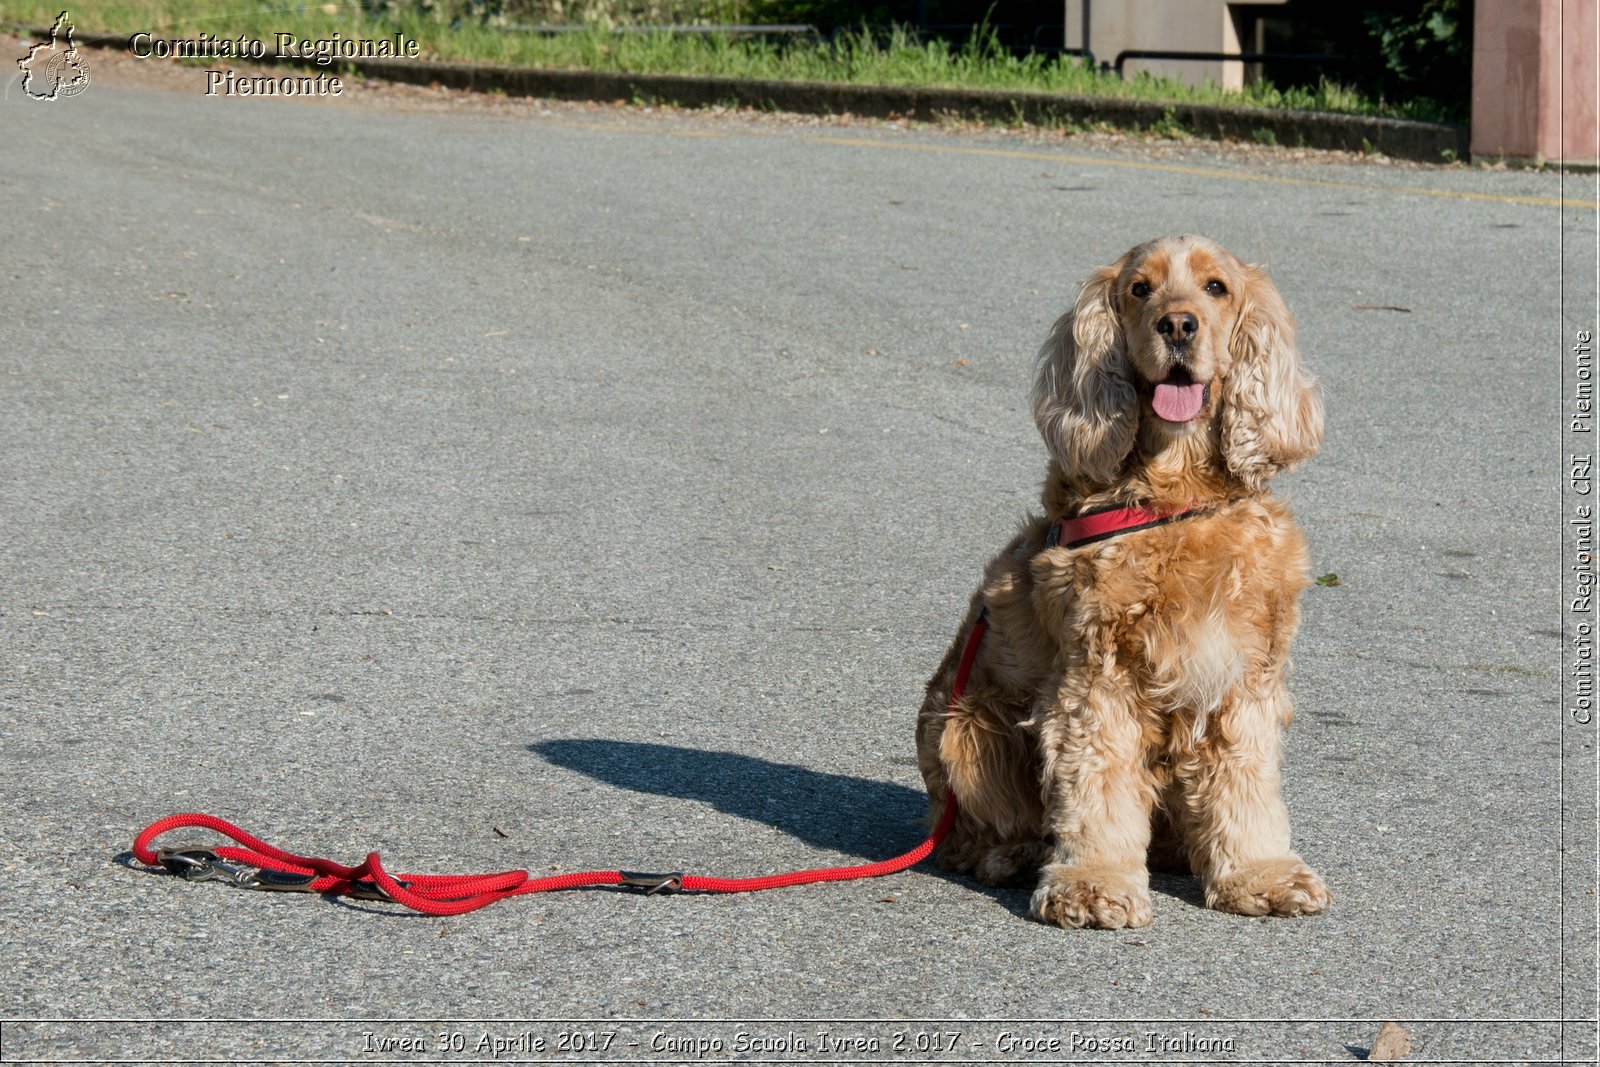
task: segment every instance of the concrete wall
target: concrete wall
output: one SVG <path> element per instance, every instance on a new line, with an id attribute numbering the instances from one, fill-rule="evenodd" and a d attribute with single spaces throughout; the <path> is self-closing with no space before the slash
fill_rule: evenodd
<path id="1" fill-rule="evenodd" d="M 1255 47 L 1253 41 L 1240 41 L 1238 22 L 1231 5 L 1221 0 L 1091 0 L 1090 46 L 1099 62 L 1111 63 L 1121 50 L 1174 50 L 1235 53 Z M 1129 77 L 1141 70 L 1198 85 L 1208 80 L 1231 90 L 1244 88 L 1244 64 L 1236 62 L 1130 60 L 1125 70 Z M 1081 48 L 1082 0 L 1065 0 L 1066 44 L 1067 48 Z M 1254 6 L 1286 1 L 1264 0 Z"/>
<path id="2" fill-rule="evenodd" d="M 1554 161 L 1595 164 L 1600 149 L 1597 79 L 1600 75 L 1600 0 L 1482 0 L 1475 6 L 1471 146 L 1474 158 Z"/>
<path id="3" fill-rule="evenodd" d="M 1600 153 L 1600 0 L 1480 0 L 1475 4 L 1471 111 L 1471 150 L 1474 157 L 1596 164 Z M 1205 52 L 1238 52 L 1255 48 L 1254 40 L 1240 40 L 1240 29 L 1250 30 L 1239 9 L 1286 1 L 1262 0 L 1253 5 L 1229 4 L 1221 0 L 1091 0 L 1090 46 L 1100 62 L 1111 63 L 1122 50 L 1179 50 Z M 1244 86 L 1244 64 L 1234 62 L 1130 60 L 1125 70 L 1130 76 L 1141 70 L 1198 84 L 1208 80 L 1231 90 Z M 1064 0 L 1067 48 L 1082 47 L 1082 0 Z"/>

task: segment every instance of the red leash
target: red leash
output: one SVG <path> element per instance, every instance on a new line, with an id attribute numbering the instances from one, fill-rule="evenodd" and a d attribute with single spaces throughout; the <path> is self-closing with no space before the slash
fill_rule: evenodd
<path id="1" fill-rule="evenodd" d="M 617 870 L 571 873 L 533 879 L 526 869 L 474 875 L 389 874 L 375 851 L 353 868 L 323 858 L 302 856 L 277 848 L 225 820 L 202 813 L 176 814 L 149 824 L 134 841 L 132 853 L 143 864 L 162 867 L 189 880 L 222 880 L 244 888 L 311 892 L 390 900 L 423 914 L 443 916 L 474 911 L 507 897 L 588 886 L 622 886 L 657 893 L 693 892 L 726 893 L 758 891 L 820 882 L 871 878 L 903 871 L 929 856 L 948 835 L 957 811 L 954 793 L 949 793 L 939 824 L 924 842 L 896 858 L 863 865 L 811 869 L 766 876 L 732 879 L 679 874 L 639 874 Z M 197 827 L 221 833 L 238 844 L 215 847 L 151 849 L 151 843 L 162 834 L 181 827 Z M 981 613 L 966 640 L 952 689 L 951 709 L 964 693 L 988 621 Z"/>

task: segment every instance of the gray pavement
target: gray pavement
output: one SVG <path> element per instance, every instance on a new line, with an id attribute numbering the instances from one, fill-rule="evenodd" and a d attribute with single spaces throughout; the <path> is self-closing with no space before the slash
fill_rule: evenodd
<path id="1" fill-rule="evenodd" d="M 1561 702 L 1562 232 L 1568 296 L 1593 287 L 1593 210 L 1556 203 L 1593 194 L 1551 175 L 1187 158 L 1062 140 L 536 107 L 434 109 L 232 100 L 98 83 L 72 100 L 0 104 L 4 351 L 0 355 L 0 918 L 4 1059 L 423 1060 L 579 1058 L 800 1061 L 926 1059 L 1355 1060 L 1385 1018 L 1404 1020 L 1429 1060 L 1553 1061 L 1594 1056 L 1593 732 L 1567 725 Z M 398 916 L 388 907 L 179 883 L 117 862 L 141 825 L 176 810 L 212 811 L 285 846 L 354 862 L 374 848 L 398 871 L 665 869 L 739 875 L 884 858 L 917 842 L 924 805 L 911 737 L 914 711 L 984 562 L 1033 503 L 1044 460 L 1025 406 L 1032 354 L 1085 271 L 1149 236 L 1198 231 L 1273 267 L 1327 393 L 1329 443 L 1321 457 L 1284 482 L 1330 586 L 1306 594 L 1285 785 L 1299 850 L 1328 877 L 1337 904 L 1317 920 L 1251 920 L 1202 910 L 1193 882 L 1157 878 L 1154 926 L 1130 933 L 1064 932 L 1025 919 L 1027 891 L 993 891 L 924 867 L 889 879 L 740 896 L 657 899 L 601 890 L 523 898 L 456 920 Z"/>

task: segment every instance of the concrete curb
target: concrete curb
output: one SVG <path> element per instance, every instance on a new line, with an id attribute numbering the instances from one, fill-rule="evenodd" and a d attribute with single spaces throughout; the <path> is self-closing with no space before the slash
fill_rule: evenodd
<path id="1" fill-rule="evenodd" d="M 1039 92 L 888 86 L 529 68 L 398 59 L 340 59 L 329 68 L 383 80 L 527 97 L 601 101 L 642 100 L 692 107 L 724 105 L 812 114 L 852 114 L 866 117 L 932 119 L 944 116 L 993 121 L 1023 121 L 1034 125 L 1107 123 L 1124 129 L 1145 129 L 1173 122 L 1201 137 L 1323 149 L 1378 152 L 1399 159 L 1433 163 L 1469 158 L 1469 130 L 1464 126 L 1304 111 L 1286 111 L 1089 97 Z M 126 50 L 128 37 L 77 32 L 74 39 L 88 46 Z M 269 52 L 261 61 L 311 66 L 310 60 Z M 32 37 L 49 39 L 50 29 L 28 28 Z"/>

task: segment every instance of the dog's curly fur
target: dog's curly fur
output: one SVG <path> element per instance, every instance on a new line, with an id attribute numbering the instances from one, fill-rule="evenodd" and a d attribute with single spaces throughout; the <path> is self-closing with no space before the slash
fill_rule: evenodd
<path id="1" fill-rule="evenodd" d="M 1278 784 L 1282 731 L 1293 713 L 1284 678 L 1310 564 L 1304 541 L 1286 506 L 1266 490 L 1272 474 L 1312 455 L 1322 443 L 1322 401 L 1296 350 L 1292 319 L 1263 269 L 1243 263 L 1207 239 L 1184 236 L 1148 241 L 1093 274 L 1052 331 L 1039 356 L 1032 404 L 1051 457 L 1039 515 L 987 566 L 959 635 L 931 681 L 917 723 L 918 756 L 936 821 L 953 789 L 958 817 L 938 856 L 943 867 L 995 885 L 1039 873 L 1031 914 L 1064 927 L 1139 927 L 1152 921 L 1147 869 L 1190 870 L 1201 879 L 1208 906 L 1247 915 L 1317 914 L 1332 901 L 1323 880 L 1290 850 L 1290 827 Z M 1198 511 L 1179 520 L 1077 547 L 1047 547 L 1046 530 L 1064 518 L 1112 505 Z M 986 608 L 989 625 L 963 697 L 951 708 L 950 695 L 965 636 Z M 1167 405 L 1157 414 L 1157 385 L 1188 386 L 1195 413 Z"/>

